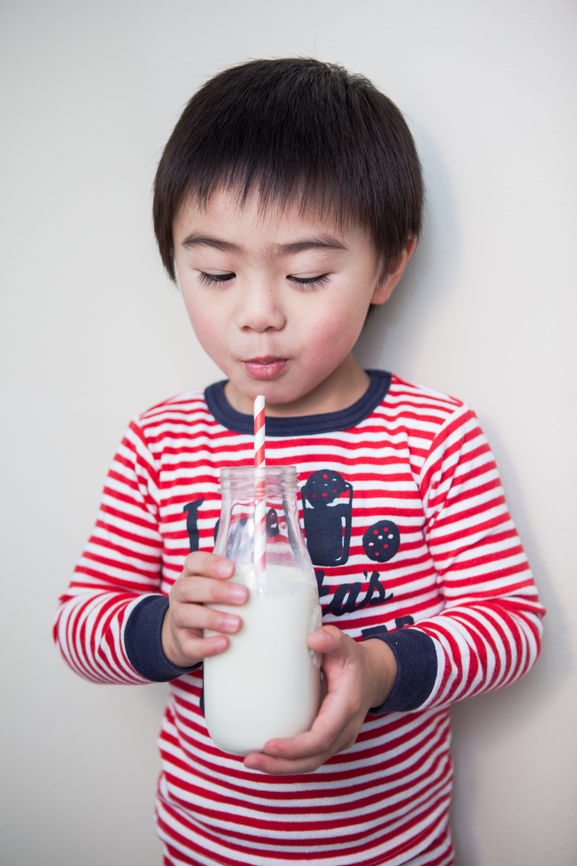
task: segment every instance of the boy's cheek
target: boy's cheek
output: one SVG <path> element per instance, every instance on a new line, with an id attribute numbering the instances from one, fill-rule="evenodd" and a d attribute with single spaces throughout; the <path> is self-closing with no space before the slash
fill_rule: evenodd
<path id="1" fill-rule="evenodd" d="M 219 357 L 222 352 L 223 341 L 224 342 L 223 326 L 219 326 L 221 320 L 217 313 L 211 315 L 209 309 L 204 305 L 199 304 L 194 308 L 187 307 L 188 316 L 194 332 L 201 346 L 213 361 L 219 362 Z"/>
<path id="2" fill-rule="evenodd" d="M 196 334 L 203 346 L 205 340 L 211 343 L 222 331 L 223 326 L 221 317 L 207 298 L 202 298 L 194 297 L 187 293 L 183 292 L 185 305 L 189 319 Z"/>

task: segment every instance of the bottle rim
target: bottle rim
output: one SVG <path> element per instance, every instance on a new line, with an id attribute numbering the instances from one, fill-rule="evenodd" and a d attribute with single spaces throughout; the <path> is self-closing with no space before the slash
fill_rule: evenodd
<path id="1" fill-rule="evenodd" d="M 240 466 L 229 466 L 221 468 L 220 477 L 221 486 L 228 487 L 239 485 L 251 487 L 263 482 L 267 485 L 280 486 L 296 486 L 297 478 L 297 473 L 295 465 L 267 465 L 261 468 L 253 465 L 244 465 Z"/>

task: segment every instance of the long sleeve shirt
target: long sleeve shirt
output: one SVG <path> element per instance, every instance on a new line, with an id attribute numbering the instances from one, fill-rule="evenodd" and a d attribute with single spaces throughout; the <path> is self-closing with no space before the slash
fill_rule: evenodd
<path id="1" fill-rule="evenodd" d="M 540 650 L 542 608 L 523 548 L 507 507 L 495 461 L 474 413 L 460 401 L 373 370 L 369 389 L 357 403 L 343 411 L 317 416 L 267 419 L 267 463 L 297 465 L 300 482 L 300 518 L 317 577 L 324 622 L 336 625 L 357 641 L 377 637 L 388 642 L 397 658 L 398 676 L 388 700 L 369 714 L 355 744 L 310 774 L 274 777 L 246 769 L 241 758 L 220 751 L 209 737 L 202 711 L 202 665 L 186 671 L 171 664 L 162 651 L 161 629 L 170 590 L 191 550 L 212 550 L 220 510 L 219 471 L 224 466 L 249 465 L 253 459 L 252 418 L 237 412 L 225 401 L 224 382 L 162 402 L 132 421 L 111 464 L 95 526 L 60 604 L 54 636 L 65 661 L 81 676 L 99 683 L 171 682 L 160 738 L 162 766 L 157 799 L 157 824 L 169 863 L 232 864 L 324 864 L 328 866 L 451 862 L 450 857 L 449 812 L 452 782 L 449 711 L 452 704 L 515 681 L 532 666 Z"/>

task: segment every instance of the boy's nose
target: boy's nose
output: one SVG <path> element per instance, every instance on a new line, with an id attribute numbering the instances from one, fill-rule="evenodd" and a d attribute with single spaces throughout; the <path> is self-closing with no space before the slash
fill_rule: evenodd
<path id="1" fill-rule="evenodd" d="M 237 312 L 237 324 L 243 330 L 252 330 L 258 332 L 269 330 L 281 330 L 287 321 L 275 289 L 269 285 L 252 284 L 243 289 Z"/>

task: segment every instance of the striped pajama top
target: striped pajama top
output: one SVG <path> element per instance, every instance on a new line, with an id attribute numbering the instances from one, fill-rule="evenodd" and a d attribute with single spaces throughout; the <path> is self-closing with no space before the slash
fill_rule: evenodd
<path id="1" fill-rule="evenodd" d="M 524 551 L 508 511 L 495 462 L 474 413 L 460 401 L 411 384 L 383 371 L 373 371 L 366 395 L 346 410 L 317 416 L 267 419 L 267 464 L 296 464 L 299 475 L 301 524 L 316 572 L 324 623 L 336 625 L 357 641 L 376 636 L 388 642 L 397 657 L 398 676 L 388 701 L 368 715 L 354 745 L 309 774 L 276 777 L 246 769 L 241 758 L 219 751 L 208 734 L 201 707 L 202 666 L 187 672 L 171 664 L 161 651 L 160 632 L 170 590 L 191 550 L 212 550 L 220 510 L 219 471 L 224 466 L 249 465 L 253 460 L 252 417 L 234 411 L 226 401 L 223 382 L 164 401 L 132 421 L 110 466 L 96 523 L 58 610 L 54 637 L 65 660 L 79 675 L 95 682 L 136 684 L 170 680 L 170 693 L 160 736 L 162 767 L 157 793 L 156 821 L 167 864 L 372 866 L 376 864 L 430 866 L 453 863 L 448 818 L 451 797 L 450 706 L 455 702 L 513 682 L 531 667 L 540 651 L 542 609 Z"/>

